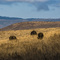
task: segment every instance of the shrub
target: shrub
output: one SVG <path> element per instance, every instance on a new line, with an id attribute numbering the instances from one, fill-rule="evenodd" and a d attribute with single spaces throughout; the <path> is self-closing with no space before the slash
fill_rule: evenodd
<path id="1" fill-rule="evenodd" d="M 44 37 L 43 33 L 39 32 L 41 33 L 38 33 L 38 39 L 42 39 Z"/>
<path id="2" fill-rule="evenodd" d="M 11 36 L 10 35 L 9 40 L 12 40 L 17 39 L 16 36 Z"/>
<path id="3" fill-rule="evenodd" d="M 37 32 L 33 30 L 31 33 L 31 35 L 37 35 Z"/>

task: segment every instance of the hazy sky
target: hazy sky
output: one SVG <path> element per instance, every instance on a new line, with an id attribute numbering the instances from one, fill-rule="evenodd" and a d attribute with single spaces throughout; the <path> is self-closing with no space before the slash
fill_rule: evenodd
<path id="1" fill-rule="evenodd" d="M 60 18 L 60 0 L 0 0 L 0 16 L 5 16 L 14 17 L 27 18 Z"/>

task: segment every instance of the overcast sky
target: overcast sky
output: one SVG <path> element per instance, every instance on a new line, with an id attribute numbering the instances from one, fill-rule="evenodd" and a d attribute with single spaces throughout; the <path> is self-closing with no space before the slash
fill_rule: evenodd
<path id="1" fill-rule="evenodd" d="M 60 18 L 60 0 L 0 0 L 0 16 L 4 16 L 13 17 L 28 18 Z"/>

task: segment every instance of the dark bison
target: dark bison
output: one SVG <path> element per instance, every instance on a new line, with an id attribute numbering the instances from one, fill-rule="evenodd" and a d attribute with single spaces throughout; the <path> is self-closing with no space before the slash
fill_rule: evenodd
<path id="1" fill-rule="evenodd" d="M 41 33 L 38 33 L 38 39 L 42 39 L 44 37 L 43 33 L 39 32 Z"/>
<path id="2" fill-rule="evenodd" d="M 14 36 L 11 36 L 10 35 L 9 40 L 11 40 L 18 39 Z"/>
<path id="3" fill-rule="evenodd" d="M 37 35 L 37 32 L 33 30 L 31 33 L 31 35 Z"/>

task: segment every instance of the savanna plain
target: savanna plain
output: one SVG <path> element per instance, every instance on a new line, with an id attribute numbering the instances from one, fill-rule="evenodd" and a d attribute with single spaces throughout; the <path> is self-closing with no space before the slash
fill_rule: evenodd
<path id="1" fill-rule="evenodd" d="M 57 28 L 38 28 L 34 29 L 22 30 L 14 30 L 4 31 L 0 31 L 0 60 L 60 60 L 60 27 L 55 27 Z M 38 38 L 38 33 L 39 33 L 42 32 L 44 36 L 42 39 L 38 39 L 37 36 Z M 32 35 L 30 34 L 31 32 L 32 31 L 35 30 L 37 33 L 37 35 Z M 15 36 L 16 38 L 17 39 L 10 40 L 9 37 L 11 36 Z"/>

